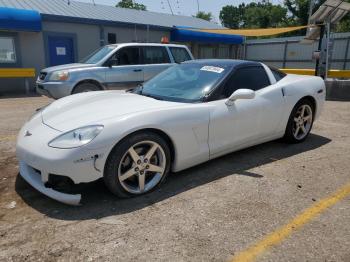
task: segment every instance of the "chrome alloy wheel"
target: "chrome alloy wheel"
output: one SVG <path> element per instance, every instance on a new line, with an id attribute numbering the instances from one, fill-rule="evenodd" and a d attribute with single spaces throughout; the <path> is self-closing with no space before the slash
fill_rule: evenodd
<path id="1" fill-rule="evenodd" d="M 309 105 L 305 104 L 303 104 L 297 110 L 293 120 L 293 135 L 295 139 L 300 140 L 304 138 L 309 132 L 311 128 L 313 119 L 313 113 L 312 109 Z"/>
<path id="2" fill-rule="evenodd" d="M 130 147 L 121 159 L 118 170 L 118 179 L 123 188 L 128 192 L 134 194 L 142 194 L 154 188 L 161 180 L 164 174 L 166 166 L 166 157 L 163 149 L 158 143 L 151 141 L 142 141 Z"/>

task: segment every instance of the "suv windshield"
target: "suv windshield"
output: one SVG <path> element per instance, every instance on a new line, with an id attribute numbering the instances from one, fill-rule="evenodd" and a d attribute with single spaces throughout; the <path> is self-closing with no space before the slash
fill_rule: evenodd
<path id="1" fill-rule="evenodd" d="M 206 95 L 210 93 L 219 81 L 225 77 L 230 70 L 228 65 L 224 65 L 216 66 L 193 63 L 183 63 L 185 64 L 176 65 L 164 71 L 145 83 L 140 89 L 135 91 L 142 95 L 153 97 L 157 99 L 181 102 L 198 102 Z"/>
<path id="2" fill-rule="evenodd" d="M 115 50 L 116 47 L 109 46 L 105 46 L 98 49 L 88 56 L 80 61 L 80 63 L 91 64 L 95 64 L 97 63 L 112 51 Z"/>

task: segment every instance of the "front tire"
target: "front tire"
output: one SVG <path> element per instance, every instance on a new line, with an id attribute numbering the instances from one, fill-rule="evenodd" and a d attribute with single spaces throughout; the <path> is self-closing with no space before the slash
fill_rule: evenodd
<path id="1" fill-rule="evenodd" d="M 312 102 L 308 99 L 302 99 L 297 103 L 293 109 L 289 118 L 284 137 L 285 141 L 289 143 L 299 143 L 304 141 L 308 136 L 312 128 L 314 119 L 314 106 Z"/>
<path id="2" fill-rule="evenodd" d="M 171 156 L 169 147 L 164 139 L 160 136 L 152 132 L 145 132 L 143 133 L 136 133 L 124 139 L 119 143 L 115 147 L 110 154 L 106 163 L 104 175 L 104 181 L 109 190 L 114 194 L 122 198 L 126 198 L 144 194 L 155 190 L 165 179 L 169 172 L 170 168 Z"/>
<path id="3" fill-rule="evenodd" d="M 86 82 L 88 83 L 83 83 L 76 86 L 73 91 L 72 94 L 76 94 L 86 92 L 97 91 L 102 90 L 99 87 L 92 83 L 90 83 Z"/>

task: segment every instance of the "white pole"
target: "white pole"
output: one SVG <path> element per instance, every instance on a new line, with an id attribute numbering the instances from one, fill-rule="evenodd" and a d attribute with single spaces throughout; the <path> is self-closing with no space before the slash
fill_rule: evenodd
<path id="1" fill-rule="evenodd" d="M 327 22 L 326 28 L 327 26 L 327 31 L 326 48 L 326 57 L 325 74 L 325 79 L 327 79 L 328 75 L 329 59 L 329 53 L 330 37 L 330 32 L 331 24 L 330 19 L 331 21 L 330 17 Z"/>

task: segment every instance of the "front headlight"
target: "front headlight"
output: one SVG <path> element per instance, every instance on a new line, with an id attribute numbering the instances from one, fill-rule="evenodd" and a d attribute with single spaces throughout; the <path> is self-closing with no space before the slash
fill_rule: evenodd
<path id="1" fill-rule="evenodd" d="M 53 72 L 50 76 L 49 80 L 54 81 L 64 81 L 68 80 L 69 76 L 69 72 L 67 71 L 55 71 L 57 72 Z"/>
<path id="2" fill-rule="evenodd" d="M 101 125 L 96 125 L 92 126 L 88 126 L 79 128 L 65 133 L 57 137 L 47 144 L 51 147 L 65 149 L 80 147 L 89 143 L 103 130 L 103 126 Z"/>

